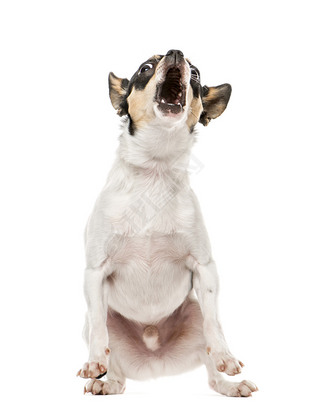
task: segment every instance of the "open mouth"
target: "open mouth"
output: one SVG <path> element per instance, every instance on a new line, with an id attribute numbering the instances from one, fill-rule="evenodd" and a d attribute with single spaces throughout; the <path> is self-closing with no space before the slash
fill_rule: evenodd
<path id="1" fill-rule="evenodd" d="M 180 70 L 176 66 L 168 70 L 166 77 L 163 83 L 158 86 L 157 98 L 158 106 L 161 111 L 166 114 L 178 114 L 182 112 L 185 104 L 185 87 L 182 82 Z"/>

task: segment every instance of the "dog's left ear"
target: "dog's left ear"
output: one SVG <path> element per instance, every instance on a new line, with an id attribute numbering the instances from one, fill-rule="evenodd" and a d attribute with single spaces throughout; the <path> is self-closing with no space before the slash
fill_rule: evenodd
<path id="1" fill-rule="evenodd" d="M 124 79 L 116 77 L 113 72 L 109 72 L 109 94 L 112 105 L 117 110 L 117 114 L 121 116 L 128 114 L 127 111 L 125 98 L 129 84 L 129 80 L 125 78 Z"/>
<path id="2" fill-rule="evenodd" d="M 230 84 L 223 84 L 216 87 L 210 87 L 204 86 L 202 90 L 203 94 L 202 99 L 203 111 L 200 117 L 199 122 L 206 126 L 208 125 L 211 119 L 214 119 L 221 115 L 227 106 L 229 101 L 232 89 Z"/>

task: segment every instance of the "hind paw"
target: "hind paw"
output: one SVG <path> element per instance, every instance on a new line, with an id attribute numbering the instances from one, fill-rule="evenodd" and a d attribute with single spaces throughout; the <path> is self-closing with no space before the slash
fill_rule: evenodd
<path id="1" fill-rule="evenodd" d="M 119 394 L 123 393 L 124 389 L 125 389 L 124 385 L 123 385 L 116 381 L 103 381 L 94 379 L 90 379 L 92 380 L 88 381 L 84 388 L 84 394 L 89 393 L 93 395 L 106 395 Z"/>
<path id="2" fill-rule="evenodd" d="M 253 392 L 258 391 L 258 389 L 256 385 L 250 381 L 246 380 L 245 380 L 241 382 L 233 382 L 225 381 L 217 383 L 211 383 L 210 385 L 213 389 L 221 394 L 231 397 L 251 397 Z"/>

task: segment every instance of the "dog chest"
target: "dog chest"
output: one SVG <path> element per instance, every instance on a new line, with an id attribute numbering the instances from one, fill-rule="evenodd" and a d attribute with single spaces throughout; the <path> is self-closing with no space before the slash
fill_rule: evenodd
<path id="1" fill-rule="evenodd" d="M 186 231 L 194 226 L 195 212 L 189 186 L 179 183 L 170 177 L 155 178 L 154 176 L 148 178 L 139 176 L 134 178 L 131 175 L 132 181 L 130 186 L 130 176 L 128 179 L 126 189 L 121 192 L 115 192 L 111 190 L 107 193 L 104 202 L 104 215 L 108 220 L 113 232 L 121 235 L 151 235 L 155 233 L 171 234 L 170 233 Z"/>

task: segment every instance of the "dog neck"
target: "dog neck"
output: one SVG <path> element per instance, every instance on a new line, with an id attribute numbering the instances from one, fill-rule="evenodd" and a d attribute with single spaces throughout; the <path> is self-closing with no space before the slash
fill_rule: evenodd
<path id="1" fill-rule="evenodd" d="M 145 126 L 131 135 L 125 127 L 120 137 L 120 145 L 118 151 L 118 156 L 127 166 L 135 168 L 136 173 L 141 174 L 160 173 L 173 173 L 176 175 L 184 175 L 188 173 L 188 167 L 191 149 L 195 139 L 194 133 L 190 133 L 190 131 L 186 124 L 180 123 L 165 127 L 158 119 L 151 124 Z"/>

